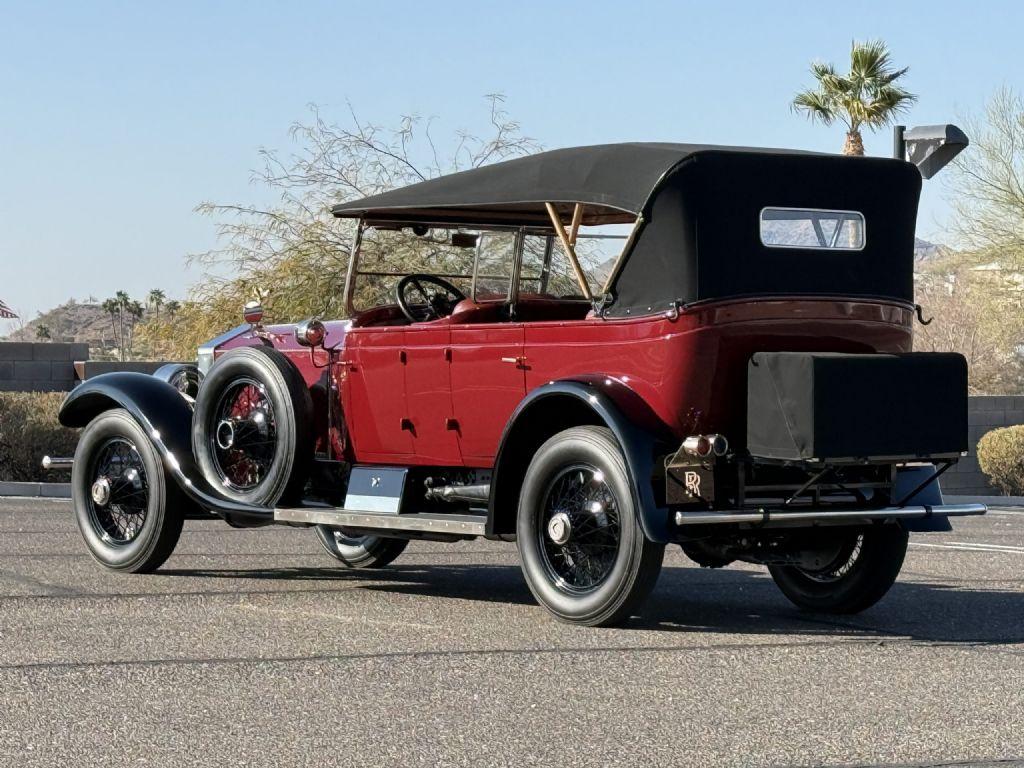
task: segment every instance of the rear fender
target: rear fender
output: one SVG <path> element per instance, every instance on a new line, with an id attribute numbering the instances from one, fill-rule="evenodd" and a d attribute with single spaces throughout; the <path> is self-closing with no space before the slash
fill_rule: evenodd
<path id="1" fill-rule="evenodd" d="M 655 456 L 669 451 L 670 435 L 641 397 L 619 380 L 597 375 L 550 382 L 530 392 L 513 413 L 505 429 L 493 471 L 486 532 L 489 537 L 506 537 L 515 534 L 519 491 L 529 463 L 540 444 L 562 430 L 585 424 L 602 425 L 610 429 L 623 451 L 634 502 L 644 534 L 654 542 L 667 543 L 669 536 L 669 509 L 655 497 Z"/>
<path id="2" fill-rule="evenodd" d="M 894 501 L 902 498 L 930 477 L 935 471 L 935 467 L 930 464 L 898 468 L 892 495 Z M 953 530 L 949 518 L 945 516 L 931 516 L 923 518 L 901 520 L 903 527 L 912 532 L 947 532 Z M 938 478 L 906 501 L 906 505 L 941 506 L 944 502 Z"/>
<path id="3" fill-rule="evenodd" d="M 194 462 L 191 445 L 192 409 L 174 386 L 153 376 L 132 372 L 114 372 L 88 379 L 69 393 L 61 407 L 58 418 L 61 424 L 68 427 L 83 427 L 103 412 L 116 408 L 125 409 L 145 432 L 163 462 L 167 476 L 172 478 L 187 496 L 200 507 L 212 511 L 238 524 L 251 525 L 273 521 L 273 510 L 238 503 L 220 495 L 206 482 Z"/>

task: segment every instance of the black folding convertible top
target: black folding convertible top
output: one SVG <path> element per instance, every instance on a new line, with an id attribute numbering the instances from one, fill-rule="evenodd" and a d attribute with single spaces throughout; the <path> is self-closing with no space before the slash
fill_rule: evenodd
<path id="1" fill-rule="evenodd" d="M 558 203 L 560 209 L 580 202 L 588 207 L 584 221 L 588 224 L 630 222 L 644 210 L 661 180 L 683 160 L 698 153 L 711 151 L 760 155 L 814 155 L 808 152 L 676 143 L 635 142 L 577 147 L 547 151 L 433 179 L 376 195 L 334 206 L 331 212 L 338 217 L 364 217 L 379 221 L 418 221 L 471 223 L 477 221 L 516 224 L 547 224 L 549 220 L 544 203 Z"/>
<path id="2" fill-rule="evenodd" d="M 641 225 L 612 272 L 604 305 L 605 316 L 637 316 L 705 300 L 751 296 L 823 295 L 889 299 L 913 303 L 913 248 L 921 175 L 913 164 L 888 158 L 853 157 L 797 151 L 665 143 L 625 143 L 554 150 L 446 176 L 333 207 L 334 216 L 389 222 L 552 227 L 545 203 L 553 203 L 566 222 L 577 203 L 585 206 L 583 224 L 630 223 L 641 217 Z M 764 208 L 854 211 L 864 218 L 863 247 L 858 250 L 776 247 L 762 242 L 760 223 Z"/>

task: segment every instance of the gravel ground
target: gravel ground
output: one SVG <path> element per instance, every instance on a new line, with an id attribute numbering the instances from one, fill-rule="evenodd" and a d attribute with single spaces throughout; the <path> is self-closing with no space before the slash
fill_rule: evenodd
<path id="1" fill-rule="evenodd" d="M 81 542 L 65 501 L 1 499 L 0 504 L 0 766 L 190 765 L 524 765 L 1007 765 L 1024 753 L 1024 512 L 1004 511 L 956 523 L 955 533 L 915 536 L 901 580 L 882 603 L 858 617 L 839 619 L 797 613 L 761 569 L 744 566 L 712 571 L 695 568 L 674 547 L 645 614 L 622 630 L 579 629 L 556 623 L 534 604 L 519 572 L 514 546 L 481 541 L 450 544 L 415 543 L 389 570 L 369 573 L 336 569 L 308 530 L 281 528 L 241 531 L 213 522 L 189 523 L 176 553 L 159 573 L 149 576 L 113 575 L 92 562 Z"/>

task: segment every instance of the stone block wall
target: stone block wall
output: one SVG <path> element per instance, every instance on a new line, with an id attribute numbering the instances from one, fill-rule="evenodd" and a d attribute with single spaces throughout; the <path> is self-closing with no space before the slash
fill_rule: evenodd
<path id="1" fill-rule="evenodd" d="M 71 391 L 76 381 L 74 362 L 89 359 L 88 344 L 71 343 L 0 342 L 0 392 L 7 391 Z"/>

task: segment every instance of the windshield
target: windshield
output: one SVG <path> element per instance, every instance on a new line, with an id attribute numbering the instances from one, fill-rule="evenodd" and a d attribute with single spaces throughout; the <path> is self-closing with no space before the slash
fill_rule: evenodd
<path id="1" fill-rule="evenodd" d="M 444 278 L 477 301 L 509 301 L 518 252 L 522 253 L 517 285 L 518 294 L 568 300 L 584 300 L 583 292 L 571 262 L 559 239 L 548 232 L 523 229 L 486 230 L 455 228 L 403 228 L 389 229 L 367 228 L 360 246 L 357 268 L 353 272 L 352 307 L 357 312 L 395 302 L 395 286 L 401 278 L 413 273 L 424 273 Z M 624 245 L 629 227 L 613 226 L 586 228 L 579 233 L 574 248 L 592 295 L 599 295 Z"/>

